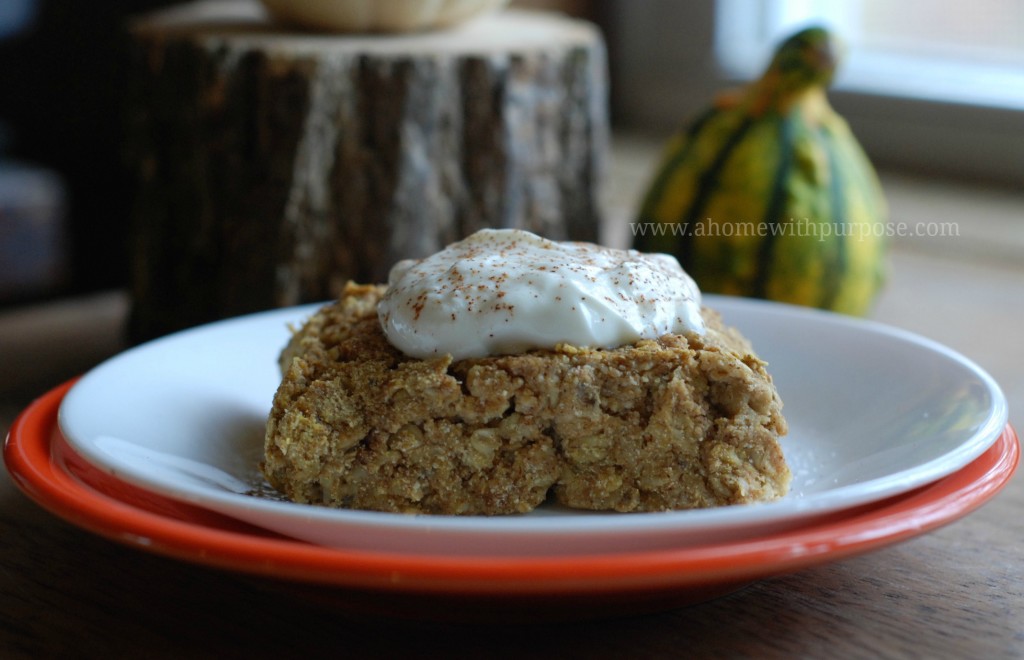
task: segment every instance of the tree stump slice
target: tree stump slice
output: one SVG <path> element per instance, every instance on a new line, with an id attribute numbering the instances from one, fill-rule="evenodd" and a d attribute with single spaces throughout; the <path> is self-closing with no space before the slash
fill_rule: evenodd
<path id="1" fill-rule="evenodd" d="M 128 159 L 135 175 L 132 338 L 142 340 L 201 323 L 249 312 L 333 298 L 346 280 L 380 283 L 396 260 L 426 256 L 483 227 L 523 228 L 554 239 L 596 240 L 602 214 L 600 184 L 607 157 L 607 73 L 603 39 L 593 25 L 551 14 L 508 11 L 481 18 L 445 31 L 400 35 L 329 35 L 295 32 L 273 25 L 254 1 L 213 0 L 188 4 L 144 17 L 132 25 L 133 51 L 129 106 Z"/>

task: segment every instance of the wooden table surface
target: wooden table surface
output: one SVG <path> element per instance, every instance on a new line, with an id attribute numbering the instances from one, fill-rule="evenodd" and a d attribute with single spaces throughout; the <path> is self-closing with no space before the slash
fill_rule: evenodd
<path id="1" fill-rule="evenodd" d="M 47 513 L 20 493 L 4 470 L 0 475 L 0 657 L 150 657 L 304 657 L 330 648 L 341 657 L 513 657 L 529 654 L 547 657 L 1016 658 L 1024 657 L 1024 480 L 1017 476 L 996 499 L 966 518 L 924 536 L 868 554 L 764 580 L 709 602 L 660 613 L 572 623 L 519 625 L 503 622 L 471 624 L 398 621 L 387 617 L 356 617 L 241 576 L 168 559 L 91 535 Z M 1024 196 L 893 177 L 887 179 L 895 214 L 929 220 L 952 214 L 962 222 L 960 238 L 897 241 L 892 280 L 873 317 L 925 334 L 972 357 L 995 376 L 1010 397 L 1011 423 L 1024 407 L 1024 349 L 1019 338 L 1024 321 L 1024 269 L 1019 258 L 1024 240 Z M 128 302 L 117 292 L 0 312 L 0 352 L 5 376 L 0 386 L 0 431 L 35 396 L 122 348 L 119 332 Z"/>

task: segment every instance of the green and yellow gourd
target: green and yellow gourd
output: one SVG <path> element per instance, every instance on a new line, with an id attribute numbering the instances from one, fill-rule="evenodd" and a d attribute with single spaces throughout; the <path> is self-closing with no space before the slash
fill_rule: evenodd
<path id="1" fill-rule="evenodd" d="M 719 100 L 686 130 L 673 138 L 645 197 L 633 231 L 633 247 L 646 252 L 666 252 L 676 256 L 705 292 L 756 297 L 824 308 L 857 315 L 866 313 L 884 280 L 887 225 L 886 203 L 875 172 L 844 120 L 830 107 L 825 93 L 837 66 L 837 44 L 827 30 L 809 27 L 783 42 L 761 79 Z"/>

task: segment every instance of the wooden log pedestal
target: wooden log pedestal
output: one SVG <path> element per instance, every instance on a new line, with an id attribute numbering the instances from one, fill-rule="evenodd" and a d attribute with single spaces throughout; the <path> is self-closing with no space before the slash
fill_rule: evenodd
<path id="1" fill-rule="evenodd" d="M 347 279 L 379 283 L 397 259 L 424 256 L 483 227 L 521 227 L 555 239 L 596 240 L 601 217 L 600 183 L 607 152 L 607 78 L 604 45 L 599 32 L 588 23 L 547 13 L 504 11 L 443 31 L 396 35 L 330 35 L 299 32 L 273 25 L 255 2 L 211 0 L 184 5 L 141 18 L 132 27 L 134 53 L 129 92 L 128 157 L 135 175 L 132 340 L 139 341 L 208 321 L 264 309 L 332 298 Z"/>

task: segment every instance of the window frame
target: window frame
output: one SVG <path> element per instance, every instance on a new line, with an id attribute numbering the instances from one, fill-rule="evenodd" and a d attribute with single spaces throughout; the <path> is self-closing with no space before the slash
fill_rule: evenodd
<path id="1" fill-rule="evenodd" d="M 764 30 L 765 11 L 771 11 L 773 3 L 744 0 L 693 0 L 683 3 L 671 0 L 617 1 L 607 6 L 604 23 L 609 36 L 613 82 L 613 112 L 619 126 L 627 128 L 641 127 L 649 132 L 676 128 L 707 105 L 718 91 L 741 84 L 758 74 L 770 55 L 771 45 L 754 43 L 753 30 Z M 834 108 L 845 117 L 870 157 L 880 166 L 939 176 L 996 182 L 1017 187 L 1024 185 L 1024 89 L 1018 102 L 976 98 L 970 101 L 951 93 L 945 98 L 915 92 L 911 85 L 890 84 L 888 89 L 878 85 L 879 77 L 863 61 L 851 71 L 841 71 L 829 96 Z M 730 11 L 730 4 L 745 7 L 747 12 Z M 812 4 L 822 0 L 802 0 Z"/>

